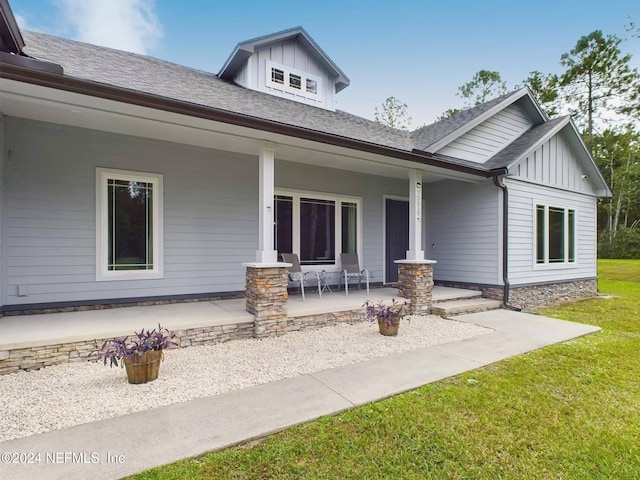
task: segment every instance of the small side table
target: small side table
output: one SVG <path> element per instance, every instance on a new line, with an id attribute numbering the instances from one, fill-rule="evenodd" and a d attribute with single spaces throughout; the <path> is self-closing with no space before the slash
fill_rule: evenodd
<path id="1" fill-rule="evenodd" d="M 331 289 L 329 284 L 328 283 L 328 276 L 327 276 L 325 271 L 323 270 L 318 274 L 321 284 L 321 292 L 328 292 L 332 293 L 332 289 Z"/>

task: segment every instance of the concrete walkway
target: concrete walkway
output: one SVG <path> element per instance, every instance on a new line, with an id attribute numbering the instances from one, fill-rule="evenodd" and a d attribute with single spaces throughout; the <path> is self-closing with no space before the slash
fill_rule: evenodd
<path id="1" fill-rule="evenodd" d="M 227 447 L 262 436 L 326 415 L 331 415 L 510 357 L 598 331 L 597 327 L 504 310 L 459 316 L 458 320 L 490 327 L 495 332 L 474 338 L 386 357 L 383 361 L 377 359 L 227 393 L 47 433 L 0 443 L 0 479 L 115 479 L 184 458 Z"/>

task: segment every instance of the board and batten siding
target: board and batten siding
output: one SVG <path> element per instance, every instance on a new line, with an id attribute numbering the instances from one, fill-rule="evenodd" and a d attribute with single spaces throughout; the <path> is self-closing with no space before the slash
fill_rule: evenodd
<path id="1" fill-rule="evenodd" d="M 384 195 L 408 197 L 409 188 L 408 173 L 407 180 L 393 179 L 347 171 L 331 169 L 276 160 L 276 171 L 275 180 L 276 188 L 286 188 L 306 191 L 358 197 L 362 198 L 362 239 L 363 251 L 359 253 L 362 266 L 370 271 L 372 282 L 383 282 L 384 262 L 383 199 Z M 332 281 L 338 282 L 338 272 L 330 274 Z M 333 268 L 329 267 L 327 272 Z"/>
<path id="2" fill-rule="evenodd" d="M 526 112 L 516 103 L 505 108 L 439 150 L 438 153 L 475 162 L 483 163 L 529 129 L 533 124 Z"/>
<path id="3" fill-rule="evenodd" d="M 21 305 L 131 298 L 242 291 L 245 287 L 245 270 L 241 263 L 254 261 L 258 242 L 258 157 L 65 126 L 8 117 L 6 121 L 7 150 L 12 152 L 6 168 L 2 214 L 2 246 L 6 256 L 2 259 L 3 301 L 5 305 Z M 96 281 L 95 235 L 96 167 L 162 174 L 164 191 L 164 277 L 160 279 Z M 363 229 L 363 263 L 374 275 L 373 281 L 382 281 L 383 233 L 382 228 L 383 194 L 407 196 L 409 182 L 276 160 L 276 187 L 362 197 Z"/>
<path id="4" fill-rule="evenodd" d="M 521 181 L 515 178 L 506 178 L 505 182 L 509 191 L 509 278 L 512 286 L 535 283 L 553 282 L 596 277 L 596 206 L 597 200 L 594 196 Z M 535 207 L 538 204 L 576 209 L 576 263 L 559 265 L 536 265 L 535 240 Z"/>
<path id="5" fill-rule="evenodd" d="M 334 103 L 335 89 L 334 80 L 320 63 L 313 57 L 299 40 L 291 39 L 286 41 L 274 44 L 257 50 L 249 59 L 246 65 L 239 74 L 239 80 L 243 82 L 242 85 L 267 93 L 328 109 L 334 110 Z M 272 61 L 293 69 L 313 75 L 321 79 L 321 89 L 318 93 L 318 101 L 294 93 L 285 89 L 275 89 L 269 86 L 266 81 L 267 77 L 271 73 L 266 71 L 266 61 Z"/>
<path id="6" fill-rule="evenodd" d="M 588 178 L 582 178 L 583 172 L 575 154 L 567 143 L 562 132 L 553 136 L 530 153 L 513 168 L 513 174 L 518 178 L 540 184 L 556 186 L 568 190 L 595 195 L 594 188 Z"/>
<path id="7" fill-rule="evenodd" d="M 499 190 L 490 180 L 479 183 L 468 183 L 453 181 L 440 181 L 442 182 L 424 184 L 425 212 L 425 257 L 438 261 L 434 266 L 434 279 L 441 281 L 473 283 L 495 285 L 502 283 L 501 272 L 501 221 L 499 216 L 501 203 Z"/>

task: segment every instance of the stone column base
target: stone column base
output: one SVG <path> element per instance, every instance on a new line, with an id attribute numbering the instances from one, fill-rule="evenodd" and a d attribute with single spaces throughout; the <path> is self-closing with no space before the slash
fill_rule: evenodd
<path id="1" fill-rule="evenodd" d="M 398 282 L 399 296 L 403 297 L 410 301 L 409 311 L 411 314 L 422 315 L 429 314 L 431 310 L 433 281 L 433 264 L 436 262 L 432 260 L 397 260 L 399 277 Z"/>
<path id="2" fill-rule="evenodd" d="M 254 316 L 254 336 L 258 338 L 281 335 L 286 332 L 288 313 L 287 304 L 288 296 L 287 287 L 288 283 L 287 264 L 259 264 L 245 264 L 246 268 L 246 310 Z"/>

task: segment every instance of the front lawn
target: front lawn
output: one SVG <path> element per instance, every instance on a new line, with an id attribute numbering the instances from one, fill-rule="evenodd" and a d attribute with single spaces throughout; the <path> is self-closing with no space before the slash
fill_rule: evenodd
<path id="1" fill-rule="evenodd" d="M 599 264 L 601 292 L 612 294 L 615 298 L 600 298 L 542 310 L 545 315 L 601 326 L 602 332 L 514 358 L 332 417 L 328 417 L 279 433 L 261 441 L 152 470 L 131 478 L 142 479 L 340 478 L 529 479 L 638 479 L 640 469 L 640 261 L 601 260 Z"/>

